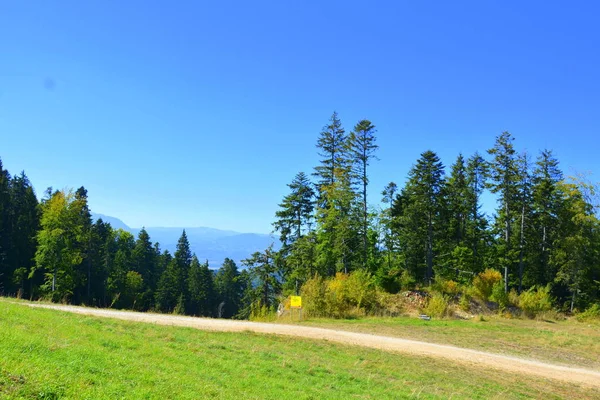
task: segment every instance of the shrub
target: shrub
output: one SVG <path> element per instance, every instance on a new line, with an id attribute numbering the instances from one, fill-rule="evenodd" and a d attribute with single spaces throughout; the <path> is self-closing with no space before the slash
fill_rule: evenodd
<path id="1" fill-rule="evenodd" d="M 325 300 L 326 298 L 326 311 L 327 315 L 336 318 L 345 318 L 349 313 L 350 307 L 346 282 L 348 275 L 341 273 L 337 273 L 335 277 L 331 279 L 327 282 Z"/>
<path id="2" fill-rule="evenodd" d="M 302 297 L 303 307 L 303 311 L 306 317 L 318 317 L 325 316 L 327 306 L 326 301 L 326 297 L 327 283 L 319 276 L 315 276 L 302 285 L 300 293 Z"/>
<path id="3" fill-rule="evenodd" d="M 425 314 L 433 317 L 437 317 L 441 318 L 447 315 L 448 311 L 448 300 L 443 294 L 439 293 L 434 293 L 432 297 L 430 298 L 428 303 L 424 310 Z"/>
<path id="4" fill-rule="evenodd" d="M 466 293 L 464 293 L 460 296 L 459 305 L 460 309 L 466 312 L 468 312 L 470 311 L 471 301 L 471 296 Z"/>
<path id="5" fill-rule="evenodd" d="M 381 316 L 391 317 L 395 317 L 400 315 L 404 313 L 405 309 L 405 297 L 401 294 L 390 294 L 379 290 L 376 294 L 377 300 L 377 305 L 376 309 L 372 311 L 373 314 Z"/>
<path id="6" fill-rule="evenodd" d="M 480 273 L 474 278 L 473 283 L 478 295 L 483 300 L 488 300 L 492 294 L 493 288 L 495 284 L 502 281 L 502 276 L 500 272 L 496 270 L 492 269 L 486 269 L 484 272 Z"/>
<path id="7" fill-rule="evenodd" d="M 535 286 L 526 291 L 521 293 L 519 300 L 519 306 L 526 315 L 531 318 L 535 317 L 539 313 L 551 310 L 552 308 L 552 301 L 550 295 L 550 286 L 540 287 L 535 287 Z"/>
<path id="8" fill-rule="evenodd" d="M 375 282 L 373 277 L 367 270 L 358 270 L 351 273 L 345 281 L 344 283 L 347 300 L 351 305 L 357 308 L 363 308 L 367 311 L 375 309 L 377 306 L 377 299 L 375 287 Z"/>
<path id="9" fill-rule="evenodd" d="M 503 283 L 501 282 L 497 282 L 493 285 L 492 292 L 490 299 L 498 304 L 500 311 L 504 310 L 509 304 L 509 294 L 505 292 Z"/>
<path id="10" fill-rule="evenodd" d="M 446 280 L 440 279 L 435 281 L 437 282 L 433 285 L 433 289 L 442 293 L 445 294 L 449 295 L 454 296 L 459 293 L 459 287 L 458 283 L 452 280 Z"/>
<path id="11" fill-rule="evenodd" d="M 408 270 L 404 270 L 401 275 L 400 278 L 400 284 L 403 290 L 410 290 L 414 288 L 416 282 L 413 276 L 408 271 Z"/>
<path id="12" fill-rule="evenodd" d="M 592 305 L 583 312 L 577 315 L 577 317 L 576 317 L 578 321 L 583 322 L 593 320 L 600 320 L 600 304 L 597 303 Z"/>
<path id="13" fill-rule="evenodd" d="M 519 295 L 515 289 L 513 287 L 508 294 L 508 298 L 509 304 L 518 306 L 519 304 Z"/>

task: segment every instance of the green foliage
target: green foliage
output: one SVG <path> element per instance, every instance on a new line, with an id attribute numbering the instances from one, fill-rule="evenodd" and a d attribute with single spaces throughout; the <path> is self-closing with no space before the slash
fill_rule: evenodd
<path id="1" fill-rule="evenodd" d="M 459 287 L 458 283 L 452 280 L 445 280 L 439 277 L 434 283 L 431 288 L 433 291 L 437 291 L 443 294 L 453 296 L 457 295 L 460 291 L 460 287 Z"/>
<path id="2" fill-rule="evenodd" d="M 303 310 L 307 317 L 325 317 L 328 309 L 326 295 L 328 286 L 326 281 L 318 275 L 315 275 L 314 277 L 306 281 L 302 286 L 300 293 L 303 303 Z"/>
<path id="3" fill-rule="evenodd" d="M 498 303 L 499 309 L 504 310 L 510 303 L 509 298 L 509 294 L 505 292 L 503 282 L 499 281 L 493 284 L 490 300 Z"/>
<path id="4" fill-rule="evenodd" d="M 220 318 L 231 318 L 237 315 L 240 310 L 242 300 L 244 293 L 242 279 L 238 270 L 237 266 L 233 260 L 226 258 L 222 266 L 217 272 L 215 279 L 215 286 L 218 297 L 217 303 L 216 316 Z"/>
<path id="5" fill-rule="evenodd" d="M 426 314 L 432 317 L 442 318 L 448 315 L 449 310 L 448 309 L 449 302 L 447 297 L 440 293 L 435 292 L 430 298 L 426 306 L 423 311 Z"/>
<path id="6" fill-rule="evenodd" d="M 550 294 L 550 285 L 543 287 L 533 287 L 521 294 L 519 300 L 519 306 L 526 315 L 531 318 L 542 312 L 549 311 L 552 309 L 552 300 Z"/>
<path id="7" fill-rule="evenodd" d="M 185 312 L 190 315 L 202 316 L 209 317 L 215 315 L 214 308 L 215 292 L 212 272 L 208 269 L 208 260 L 204 263 L 200 264 L 197 257 L 194 255 L 191 262 L 188 279 L 188 288 L 189 298 L 188 305 Z"/>
<path id="8" fill-rule="evenodd" d="M 577 316 L 577 320 L 581 322 L 591 321 L 592 320 L 596 320 L 600 321 L 600 304 L 596 303 L 594 304 L 593 304 L 583 312 L 578 314 Z"/>
<path id="9" fill-rule="evenodd" d="M 400 277 L 400 284 L 402 289 L 405 290 L 409 290 L 414 289 L 414 288 L 416 284 L 416 280 L 412 274 L 407 270 L 403 270 Z"/>
<path id="10" fill-rule="evenodd" d="M 494 286 L 498 283 L 502 281 L 502 276 L 500 272 L 496 270 L 492 269 L 487 269 L 480 273 L 475 277 L 473 281 L 473 285 L 479 297 L 483 300 L 488 300 L 492 294 Z"/>

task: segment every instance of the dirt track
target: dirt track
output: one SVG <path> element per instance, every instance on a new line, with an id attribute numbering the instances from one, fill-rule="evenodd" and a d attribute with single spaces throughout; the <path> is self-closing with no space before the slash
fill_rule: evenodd
<path id="1" fill-rule="evenodd" d="M 190 327 L 203 330 L 237 332 L 249 331 L 259 333 L 291 336 L 328 341 L 414 355 L 443 358 L 462 363 L 492 368 L 520 374 L 527 374 L 600 388 L 600 372 L 591 370 L 560 366 L 534 361 L 445 345 L 367 334 L 303 326 L 216 319 L 199 318 L 147 313 L 142 313 L 70 306 L 35 304 L 25 304 L 31 307 L 46 308 L 87 315 L 166 325 Z"/>

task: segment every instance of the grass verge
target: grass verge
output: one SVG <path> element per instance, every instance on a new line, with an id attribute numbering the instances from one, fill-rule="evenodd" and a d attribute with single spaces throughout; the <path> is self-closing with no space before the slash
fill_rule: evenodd
<path id="1" fill-rule="evenodd" d="M 247 399 L 446 398 L 562 398 L 566 397 L 599 398 L 600 391 L 557 381 L 540 379 L 467 366 L 430 358 L 400 355 L 324 342 L 246 333 L 218 333 L 90 317 L 43 309 L 34 309 L 0 300 L 0 398 L 51 399 L 144 399 L 243 398 Z"/>

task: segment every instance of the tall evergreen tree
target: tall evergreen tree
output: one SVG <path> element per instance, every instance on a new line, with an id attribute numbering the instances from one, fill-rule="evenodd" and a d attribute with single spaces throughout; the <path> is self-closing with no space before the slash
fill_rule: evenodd
<path id="1" fill-rule="evenodd" d="M 526 244 L 531 233 L 532 208 L 531 207 L 532 202 L 530 165 L 529 156 L 525 153 L 518 156 L 517 163 L 519 172 L 518 193 L 516 204 L 517 208 L 520 212 L 517 222 L 518 226 L 515 231 L 519 231 L 519 259 L 518 288 L 519 294 L 522 290 L 523 282 L 523 277 L 526 261 L 527 254 Z"/>
<path id="2" fill-rule="evenodd" d="M 111 261 L 108 272 L 107 289 L 110 305 L 119 308 L 131 308 L 134 306 L 133 302 L 136 298 L 136 293 L 132 293 L 132 289 L 128 283 L 133 283 L 128 278 L 128 272 L 134 272 L 133 250 L 135 245 L 135 240 L 133 234 L 122 229 L 117 229 L 111 238 L 113 242 L 109 247 L 111 251 Z M 140 289 L 136 287 L 136 291 Z M 130 279 L 133 276 L 129 275 Z"/>
<path id="3" fill-rule="evenodd" d="M 336 170 L 336 178 L 333 184 L 321 186 L 321 197 L 324 201 L 318 204 L 316 218 L 318 226 L 317 237 L 317 257 L 316 261 L 319 272 L 323 275 L 333 275 L 337 272 L 347 273 L 356 268 L 361 268 L 360 245 L 360 238 L 359 234 L 361 223 L 357 205 L 357 196 L 352 188 L 349 174 L 347 170 Z"/>
<path id="4" fill-rule="evenodd" d="M 374 125 L 368 120 L 364 119 L 357 123 L 350 135 L 348 144 L 353 165 L 353 173 L 359 183 L 362 196 L 362 221 L 363 259 L 363 265 L 367 266 L 368 230 L 368 216 L 367 189 L 369 181 L 367 172 L 367 168 L 371 162 L 375 157 L 374 153 L 378 148 L 375 135 L 376 130 Z"/>
<path id="5" fill-rule="evenodd" d="M 481 196 L 486 185 L 489 174 L 489 165 L 477 151 L 467 162 L 466 173 L 467 183 L 470 189 L 469 191 L 470 215 L 469 219 L 471 223 L 469 230 L 470 245 L 473 263 L 472 268 L 472 272 L 481 272 L 484 268 L 484 261 L 485 251 L 488 244 L 487 236 L 488 221 L 484 213 L 481 212 Z"/>
<path id="6" fill-rule="evenodd" d="M 449 263 L 455 271 L 457 278 L 462 271 L 473 269 L 473 257 L 472 240 L 470 236 L 475 221 L 472 220 L 473 212 L 473 202 L 476 196 L 472 188 L 469 184 L 467 166 L 463 157 L 460 153 L 455 162 L 451 168 L 451 173 L 447 183 L 447 205 L 448 227 L 448 241 L 446 250 Z"/>
<path id="7" fill-rule="evenodd" d="M 25 284 L 29 275 L 34 268 L 34 259 L 37 245 L 36 238 L 39 225 L 38 202 L 33 187 L 23 171 L 21 174 L 13 177 L 11 184 L 11 207 L 12 213 L 10 232 L 11 241 L 9 262 L 10 262 L 9 270 L 12 271 L 12 279 L 15 292 L 20 291 L 21 295 L 31 295 L 33 287 Z M 31 280 L 31 284 L 39 285 L 40 281 L 37 277 Z"/>
<path id="8" fill-rule="evenodd" d="M 559 184 L 563 179 L 563 174 L 559 167 L 559 163 L 550 150 L 544 150 L 538 155 L 532 178 L 532 204 L 534 215 L 534 235 L 532 239 L 532 250 L 531 271 L 527 280 L 528 285 L 538 284 L 545 285 L 553 281 L 557 271 L 549 268 L 549 258 L 555 243 L 559 236 L 559 227 L 563 204 L 563 195 L 560 190 Z"/>
<path id="9" fill-rule="evenodd" d="M 253 285 L 254 297 L 254 307 L 259 308 L 263 307 L 268 309 L 274 307 L 276 300 L 276 295 L 279 293 L 281 280 L 280 275 L 275 263 L 275 258 L 276 254 L 273 250 L 271 245 L 262 252 L 255 252 L 247 259 L 242 261 L 249 269 L 255 285 Z"/>
<path id="10" fill-rule="evenodd" d="M 189 299 L 187 313 L 193 315 L 209 317 L 214 315 L 215 290 L 214 289 L 213 275 L 208 266 L 208 261 L 201 264 L 196 256 L 193 255 L 189 270 L 188 283 Z"/>
<path id="11" fill-rule="evenodd" d="M 91 290 L 89 303 L 97 306 L 106 307 L 108 304 L 107 295 L 107 286 L 110 269 L 109 266 L 112 260 L 113 254 L 108 254 L 113 250 L 112 247 L 114 235 L 111 225 L 100 218 L 93 225 L 91 229 L 91 253 L 90 253 L 92 265 L 91 275 L 89 281 L 91 284 Z"/>
<path id="12" fill-rule="evenodd" d="M 153 303 L 153 293 L 156 289 L 158 279 L 157 274 L 157 252 L 150 240 L 150 236 L 143 227 L 138 234 L 132 256 L 133 256 L 134 271 L 139 273 L 144 283 L 144 295 L 142 299 L 143 303 L 143 308 L 150 308 Z"/>
<path id="13" fill-rule="evenodd" d="M 433 276 L 433 268 L 435 252 L 442 246 L 446 231 L 445 212 L 445 190 L 444 167 L 437 154 L 432 151 L 425 151 L 409 173 L 409 179 L 401 195 L 404 203 L 403 207 L 401 239 L 404 243 L 404 251 L 407 265 L 415 277 L 423 276 L 425 282 L 430 283 Z"/>
<path id="14" fill-rule="evenodd" d="M 499 207 L 496 216 L 495 228 L 499 232 L 503 232 L 499 239 L 499 251 L 500 256 L 499 263 L 504 269 L 504 276 L 505 290 L 508 291 L 508 284 L 509 274 L 516 262 L 518 252 L 513 243 L 513 226 L 518 217 L 519 213 L 515 206 L 518 196 L 518 184 L 520 180 L 519 172 L 516 153 L 513 146 L 514 137 L 508 132 L 503 132 L 496 140 L 494 147 L 487 152 L 494 157 L 490 164 L 490 181 L 488 181 L 488 186 L 493 193 L 498 195 Z"/>
<path id="15" fill-rule="evenodd" d="M 323 128 L 317 143 L 317 147 L 319 150 L 319 154 L 322 158 L 320 165 L 316 167 L 314 175 L 318 177 L 317 186 L 328 185 L 334 185 L 336 178 L 336 170 L 345 170 L 349 168 L 348 152 L 347 145 L 347 136 L 336 111 L 330 117 L 330 123 Z"/>
<path id="16" fill-rule="evenodd" d="M 286 250 L 288 246 L 292 244 L 310 229 L 313 217 L 315 193 L 307 176 L 303 172 L 299 172 L 288 186 L 291 192 L 283 198 L 283 202 L 279 205 L 280 209 L 276 213 L 276 220 L 273 224 L 275 231 L 280 232 L 280 240 Z"/>
<path id="17" fill-rule="evenodd" d="M 79 211 L 78 218 L 78 224 L 81 229 L 77 244 L 82 258 L 81 264 L 77 266 L 75 274 L 76 284 L 75 292 L 73 298 L 73 303 L 79 303 L 84 302 L 89 304 L 91 300 L 91 280 L 92 272 L 91 239 L 91 232 L 92 222 L 91 213 L 88 204 L 88 196 L 87 191 L 83 186 L 75 191 L 75 198 L 78 204 Z"/>
<path id="18" fill-rule="evenodd" d="M 240 310 L 241 302 L 243 294 L 242 282 L 240 280 L 240 273 L 235 262 L 227 257 L 215 276 L 215 286 L 218 293 L 217 317 L 222 318 L 231 318 L 237 315 Z"/>
<path id="19" fill-rule="evenodd" d="M 9 172 L 3 168 L 2 160 L 0 158 L 0 294 L 7 290 L 8 290 L 10 285 L 11 273 L 9 265 L 8 255 L 10 246 L 10 219 L 11 213 L 10 186 L 11 178 Z"/>

